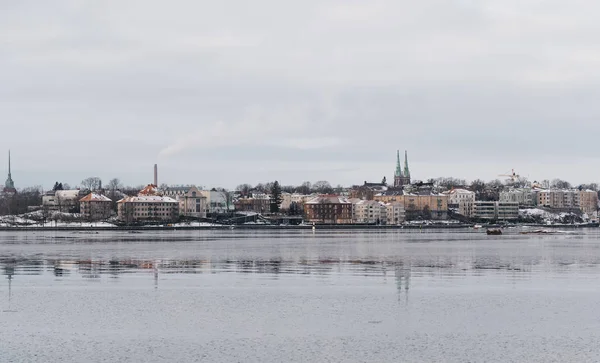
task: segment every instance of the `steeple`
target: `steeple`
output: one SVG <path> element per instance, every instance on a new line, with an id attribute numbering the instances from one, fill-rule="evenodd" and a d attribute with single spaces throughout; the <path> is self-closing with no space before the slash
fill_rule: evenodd
<path id="1" fill-rule="evenodd" d="M 408 163 L 407 152 L 405 149 L 405 161 L 404 172 L 404 176 L 410 180 L 410 173 Z"/>
<path id="2" fill-rule="evenodd" d="M 394 177 L 402 177 L 403 175 L 400 158 L 399 154 L 399 150 L 397 150 L 397 161 L 396 170 L 394 175 L 396 176 Z"/>
<path id="3" fill-rule="evenodd" d="M 5 183 L 5 191 L 14 191 L 14 183 L 12 179 L 11 172 L 11 158 L 10 151 L 9 149 L 8 162 L 8 177 Z"/>

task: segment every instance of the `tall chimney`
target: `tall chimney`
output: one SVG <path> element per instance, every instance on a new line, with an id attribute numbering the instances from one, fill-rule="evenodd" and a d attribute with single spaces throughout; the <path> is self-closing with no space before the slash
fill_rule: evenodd
<path id="1" fill-rule="evenodd" d="M 157 164 L 154 164 L 154 185 L 157 186 L 158 186 L 158 173 Z"/>

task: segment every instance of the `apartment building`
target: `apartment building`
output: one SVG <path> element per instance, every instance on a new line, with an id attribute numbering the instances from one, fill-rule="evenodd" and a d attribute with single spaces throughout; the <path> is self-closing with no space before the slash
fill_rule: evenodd
<path id="1" fill-rule="evenodd" d="M 355 203 L 353 203 L 353 223 L 376 224 L 387 224 L 387 209 L 386 205 L 382 202 L 375 201 L 371 200 L 359 200 Z"/>
<path id="2" fill-rule="evenodd" d="M 207 199 L 196 186 L 179 186 L 177 187 L 170 187 L 162 191 L 163 195 L 174 199 L 179 202 L 179 214 L 182 216 L 198 218 L 205 218 L 207 209 Z"/>
<path id="3" fill-rule="evenodd" d="M 475 193 L 471 191 L 464 189 L 453 189 L 442 194 L 449 196 L 448 197 L 448 208 L 453 208 L 457 210 L 458 214 L 468 217 L 472 216 L 474 212 L 475 198 Z"/>
<path id="4" fill-rule="evenodd" d="M 474 205 L 474 217 L 482 219 L 493 220 L 513 220 L 518 219 L 519 205 L 518 203 L 514 202 L 486 201 L 476 201 Z"/>
<path id="5" fill-rule="evenodd" d="M 106 219 L 110 217 L 112 213 L 112 200 L 104 195 L 94 193 L 90 193 L 79 200 L 80 206 L 80 212 L 81 216 L 85 219 L 92 220 L 99 220 Z"/>
<path id="6" fill-rule="evenodd" d="M 388 225 L 395 225 L 402 224 L 405 220 L 405 211 L 403 203 L 397 202 L 393 202 L 385 204 L 386 208 L 386 212 L 387 222 Z"/>
<path id="7" fill-rule="evenodd" d="M 345 197 L 334 195 L 321 195 L 307 201 L 304 205 L 305 220 L 311 223 L 336 224 L 348 224 L 353 222 L 353 205 Z"/>

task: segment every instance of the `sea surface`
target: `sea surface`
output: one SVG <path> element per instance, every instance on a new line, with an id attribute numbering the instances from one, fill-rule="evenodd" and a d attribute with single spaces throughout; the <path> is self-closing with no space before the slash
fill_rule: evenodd
<path id="1" fill-rule="evenodd" d="M 488 236 L 477 230 L 423 230 L 209 231 L 91 232 L 0 232 L 0 362 L 600 362 L 600 229 L 579 229 L 552 235 L 524 235 L 510 229 L 500 236 Z"/>

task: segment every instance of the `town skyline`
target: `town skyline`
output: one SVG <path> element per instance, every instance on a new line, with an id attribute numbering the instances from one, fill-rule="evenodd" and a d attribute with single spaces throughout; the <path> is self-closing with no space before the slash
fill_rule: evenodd
<path id="1" fill-rule="evenodd" d="M 14 151 L 11 155 L 12 163 L 10 176 L 16 189 L 40 186 L 45 190 L 51 189 L 55 182 L 65 183 L 73 187 L 78 186 L 84 179 L 92 176 L 98 177 L 105 183 L 114 178 L 119 179 L 123 185 L 136 186 L 151 184 L 153 180 L 153 163 L 144 170 L 124 172 L 125 178 L 119 175 L 111 175 L 107 173 L 103 176 L 91 170 L 87 173 L 70 171 L 62 172 L 47 172 L 39 174 L 34 171 L 26 171 L 22 173 L 23 169 L 15 168 Z M 385 177 L 389 185 L 394 185 L 394 175 L 398 169 L 395 162 L 393 168 L 388 165 L 388 169 L 393 169 L 380 177 L 363 177 L 344 183 L 336 182 L 336 174 L 335 170 L 329 173 L 320 173 L 321 178 L 303 179 L 289 182 L 285 179 L 280 178 L 268 179 L 252 179 L 252 175 L 242 174 L 243 176 L 224 185 L 217 182 L 210 183 L 210 177 L 203 179 L 208 182 L 194 182 L 185 177 L 180 179 L 173 176 L 181 172 L 159 164 L 159 184 L 176 185 L 195 185 L 207 188 L 225 188 L 233 191 L 239 184 L 249 184 L 253 185 L 270 182 L 277 180 L 283 185 L 298 186 L 305 182 L 327 181 L 333 186 L 341 185 L 347 187 L 354 185 L 359 185 L 365 182 L 371 182 L 378 183 Z M 506 181 L 506 175 L 514 171 L 531 182 L 538 181 L 560 179 L 568 181 L 574 186 L 582 184 L 597 183 L 597 180 L 585 180 L 577 181 L 558 175 L 546 178 L 532 178 L 523 174 L 517 169 L 506 170 L 489 178 L 482 177 L 466 178 L 459 174 L 451 175 L 433 174 L 424 178 L 419 177 L 420 164 L 412 161 L 412 157 L 409 157 L 411 161 L 411 170 L 416 170 L 417 174 L 411 172 L 412 181 L 423 181 L 443 177 L 450 177 L 458 179 L 464 179 L 468 184 L 475 180 L 482 180 L 486 182 L 497 180 Z M 26 177 L 23 182 L 13 176 L 16 170 Z M 4 171 L 5 176 L 9 171 L 9 162 L 5 161 Z M 399 155 L 400 149 L 396 149 L 396 159 Z M 408 149 L 401 152 L 404 157 Z M 37 179 L 38 175 L 42 175 L 42 179 Z M 132 179 L 131 175 L 136 175 Z"/>

